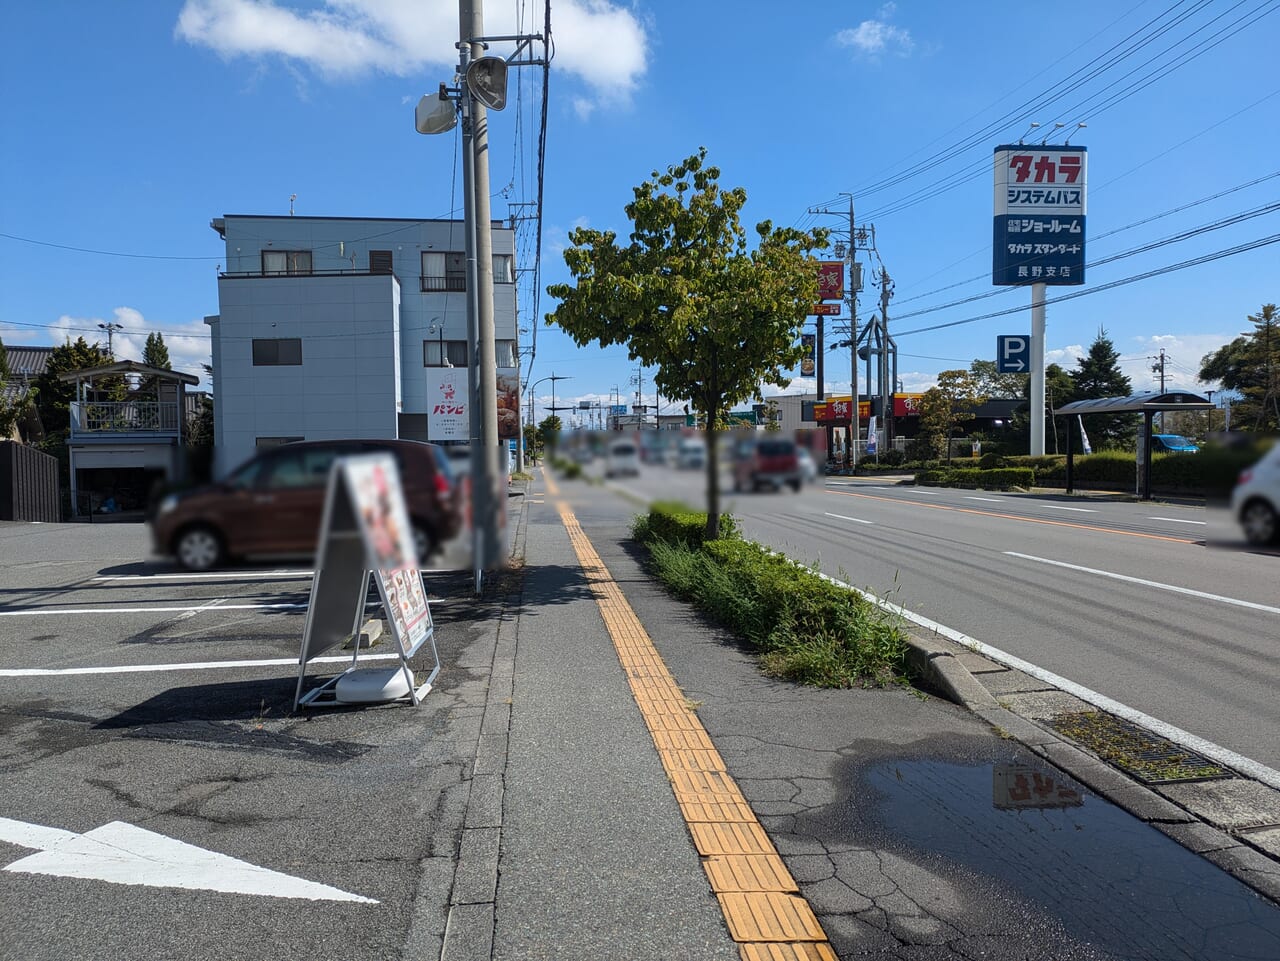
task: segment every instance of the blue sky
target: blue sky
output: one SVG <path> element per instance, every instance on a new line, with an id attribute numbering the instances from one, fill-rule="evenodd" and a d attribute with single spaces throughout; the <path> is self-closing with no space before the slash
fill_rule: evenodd
<path id="1" fill-rule="evenodd" d="M 1278 0 L 1244 0 L 990 4 L 903 0 L 897 3 L 554 0 L 541 271 L 542 285 L 566 279 L 561 252 L 574 225 L 627 232 L 623 207 L 639 181 L 705 146 L 727 186 L 743 185 L 749 195 L 745 221 L 841 227 L 841 218 L 810 216 L 810 206 L 848 206 L 841 193 L 854 192 L 858 223 L 875 225 L 879 260 L 895 281 L 889 328 L 901 334 L 899 376 L 906 390 L 926 389 L 939 371 L 994 357 L 996 335 L 1029 331 L 1029 311 L 906 335 L 1031 302 L 1029 290 L 1013 289 L 957 306 L 934 308 L 996 290 L 991 285 L 992 147 L 1023 136 L 1030 124 L 1087 124 L 1071 141 L 1089 149 L 1088 259 L 1092 262 L 1245 214 L 1244 219 L 1089 270 L 1086 287 L 1050 289 L 1050 296 L 1092 288 L 1280 235 L 1280 188 L 1280 86 L 1273 65 L 1280 24 Z M 48 344 L 117 321 L 116 356 L 138 358 L 148 331 L 163 331 L 176 365 L 196 371 L 209 352 L 203 316 L 217 311 L 216 275 L 222 251 L 209 219 L 226 213 L 286 214 L 293 194 L 299 215 L 445 218 L 462 207 L 455 134 L 421 137 L 411 126 L 415 100 L 453 74 L 458 13 L 455 0 L 203 0 L 8 4 L 0 44 L 0 79 L 7 94 L 0 126 L 0 335 L 7 344 Z M 1271 244 L 1048 307 L 1047 359 L 1071 366 L 1102 327 L 1111 335 L 1138 390 L 1153 386 L 1149 358 L 1165 348 L 1171 386 L 1194 387 L 1200 357 L 1248 328 L 1247 316 L 1279 298 L 1280 244 Z M 527 68 L 506 112 L 491 114 L 493 214 L 534 199 L 540 76 Z M 533 378 L 564 374 L 556 400 L 605 399 L 616 386 L 633 401 L 635 368 L 622 349 L 578 349 L 562 334 L 539 323 Z M 541 28 L 541 3 L 487 0 L 486 32 L 497 35 Z M 848 352 L 827 357 L 828 392 L 848 391 Z M 524 274 L 522 325 L 533 326 L 532 274 Z M 532 267 L 532 236 L 523 234 L 519 267 Z M 789 390 L 813 389 L 812 379 L 797 378 Z M 550 403 L 549 382 L 537 388 L 539 403 Z"/>

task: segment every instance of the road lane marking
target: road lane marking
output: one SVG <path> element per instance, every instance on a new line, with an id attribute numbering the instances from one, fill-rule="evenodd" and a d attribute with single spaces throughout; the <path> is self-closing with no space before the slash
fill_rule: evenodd
<path id="1" fill-rule="evenodd" d="M 654 742 L 661 763 L 730 932 L 744 958 L 834 958 L 822 928 L 768 836 L 760 824 L 645 629 L 569 507 L 561 500 L 556 507 L 611 639 L 635 701 Z"/>
<path id="2" fill-rule="evenodd" d="M 129 665 L 71 668 L 52 668 L 0 669 L 0 677 L 38 677 L 107 674 L 146 673 L 180 671 L 229 669 L 277 666 L 298 666 L 298 657 L 286 658 L 165 664 Z M 307 663 L 350 663 L 352 658 L 348 656 L 324 656 L 310 659 Z M 360 661 L 398 659 L 400 654 L 361 654 Z"/>
<path id="3" fill-rule="evenodd" d="M 966 495 L 965 499 L 997 503 L 1001 502 L 999 499 L 967 495 Z"/>
<path id="4" fill-rule="evenodd" d="M 828 512 L 824 512 L 824 516 L 832 517 L 866 525 L 871 525 L 873 522 L 866 520 Z"/>
<path id="5" fill-rule="evenodd" d="M 298 570 L 296 571 L 244 572 L 191 572 L 193 573 L 111 575 L 99 576 L 91 579 L 96 582 L 144 581 L 153 580 L 196 580 L 205 579 L 209 580 L 228 579 L 299 579 L 312 578 L 314 570 Z"/>
<path id="6" fill-rule="evenodd" d="M 1097 511 L 1093 509 L 1088 509 L 1056 505 L 1038 505 L 1048 509 L 1060 510 L 1087 513 L 1096 513 Z"/>
<path id="7" fill-rule="evenodd" d="M 281 898 L 378 904 L 374 900 L 318 883 L 277 872 L 116 820 L 81 834 L 0 817 L 0 840 L 24 847 L 37 849 L 37 853 L 12 862 L 3 869 L 8 872 L 97 880 L 117 884 L 210 891 Z"/>
<path id="8" fill-rule="evenodd" d="M 1158 517 L 1150 517 L 1147 519 L 1176 523 L 1205 526 L 1208 522 L 1176 518 Z"/>
<path id="9" fill-rule="evenodd" d="M 225 605 L 214 607 L 208 605 L 168 607 L 112 607 L 90 608 L 41 608 L 14 610 L 0 610 L 0 617 L 34 616 L 43 614 L 54 615 L 112 614 L 131 613 L 176 613 L 187 612 L 194 613 L 233 610 L 282 610 L 306 608 L 308 603 L 280 603 Z"/>
<path id="10" fill-rule="evenodd" d="M 1145 728 L 1183 747 L 1272 787 L 1280 790 L 1280 772 L 1230 750 L 1153 717 L 1038 666 L 861 589 L 855 587 L 828 575 L 820 574 L 822 578 L 850 590 L 883 609 L 1011 668 L 1018 670 L 1076 697 L 1094 706 Z"/>
<path id="11" fill-rule="evenodd" d="M 1011 520 L 1019 522 L 1061 527 L 1184 544 L 1200 544 L 1198 540 L 1168 535 L 1129 531 L 1037 517 L 1015 515 L 987 510 L 914 501 L 901 498 L 885 498 L 875 495 L 827 489 L 825 493 L 834 496 L 858 497 L 879 500 L 899 504 L 907 504 L 933 510 L 950 511 Z"/>
<path id="12" fill-rule="evenodd" d="M 1280 614 L 1280 607 L 1276 607 L 1249 601 L 1153 581 L 1108 571 L 1094 569 L 1016 552 L 1006 551 L 1006 555 L 1054 566 L 1152 588 L 1199 598 L 1229 605 L 1270 613 Z"/>

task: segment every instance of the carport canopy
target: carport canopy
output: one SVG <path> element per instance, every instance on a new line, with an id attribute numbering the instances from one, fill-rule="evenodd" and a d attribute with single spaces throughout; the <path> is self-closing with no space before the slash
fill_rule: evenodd
<path id="1" fill-rule="evenodd" d="M 1074 474 L 1071 415 L 1139 413 L 1143 415 L 1144 459 L 1141 472 L 1142 484 L 1141 496 L 1145 500 L 1150 500 L 1151 449 L 1152 419 L 1157 412 L 1211 410 L 1214 404 L 1203 396 L 1188 392 L 1144 392 L 1127 396 L 1086 399 L 1068 403 L 1053 410 L 1054 415 L 1067 415 L 1067 448 L 1066 493 L 1073 493 Z"/>

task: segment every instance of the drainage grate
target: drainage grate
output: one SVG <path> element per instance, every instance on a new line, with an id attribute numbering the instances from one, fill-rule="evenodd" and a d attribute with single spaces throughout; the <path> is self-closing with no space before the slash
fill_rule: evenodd
<path id="1" fill-rule="evenodd" d="M 1126 720 L 1101 712 L 1084 712 L 1054 716 L 1049 722 L 1055 730 L 1088 747 L 1109 763 L 1149 784 L 1162 784 L 1223 778 L 1232 776 L 1230 772 L 1212 762 Z"/>

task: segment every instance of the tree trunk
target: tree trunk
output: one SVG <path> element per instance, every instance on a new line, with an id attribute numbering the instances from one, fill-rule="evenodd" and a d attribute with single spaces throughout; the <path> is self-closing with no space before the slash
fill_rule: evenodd
<path id="1" fill-rule="evenodd" d="M 707 487 L 707 517 L 706 540 L 718 540 L 720 529 L 719 511 L 718 458 L 719 454 L 717 439 L 718 425 L 717 404 L 707 404 L 705 443 L 706 447 Z"/>

